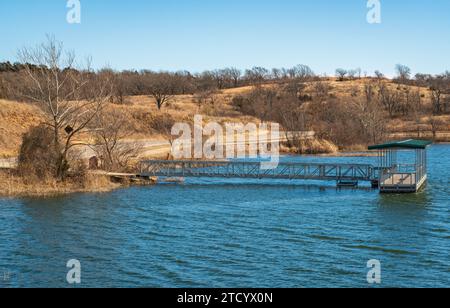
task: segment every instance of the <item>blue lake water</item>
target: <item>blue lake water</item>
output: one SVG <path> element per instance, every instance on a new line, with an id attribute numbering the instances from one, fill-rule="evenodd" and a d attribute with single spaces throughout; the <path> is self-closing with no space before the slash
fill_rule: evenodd
<path id="1" fill-rule="evenodd" d="M 203 179 L 188 180 L 184 185 L 162 185 L 124 189 L 104 194 L 81 194 L 45 199 L 0 199 L 0 287 L 66 287 L 67 260 L 78 259 L 82 267 L 82 287 L 368 287 L 366 261 L 377 258 L 382 264 L 382 287 L 450 287 L 450 145 L 434 145 L 429 150 L 429 184 L 422 193 L 407 195 L 381 195 L 371 188 L 348 189 L 336 189 L 333 183 L 290 181 L 225 180 Z M 333 158 L 289 157 L 284 160 L 373 163 L 375 158 Z"/>

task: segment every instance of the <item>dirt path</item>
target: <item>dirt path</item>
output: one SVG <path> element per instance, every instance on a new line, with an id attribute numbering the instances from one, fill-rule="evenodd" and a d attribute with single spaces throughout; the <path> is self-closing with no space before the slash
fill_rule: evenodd
<path id="1" fill-rule="evenodd" d="M 0 159 L 0 169 L 12 169 L 17 167 L 17 158 L 10 158 L 6 159 Z"/>

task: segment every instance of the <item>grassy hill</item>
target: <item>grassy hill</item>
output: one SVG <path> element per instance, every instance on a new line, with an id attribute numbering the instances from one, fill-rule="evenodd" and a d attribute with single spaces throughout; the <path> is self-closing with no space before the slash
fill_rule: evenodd
<path id="1" fill-rule="evenodd" d="M 38 125 L 41 119 L 40 113 L 41 115 L 40 109 L 35 106 L 28 104 L 2 100 L 0 100 L 0 157 L 9 157 L 16 156 L 20 146 L 21 145 L 22 135 L 27 132 L 30 127 Z"/>
<path id="2" fill-rule="evenodd" d="M 129 130 L 127 138 L 134 139 L 162 140 L 166 138 L 156 124 L 159 118 L 169 115 L 176 121 L 192 122 L 194 114 L 203 114 L 206 121 L 213 120 L 220 123 L 233 121 L 248 122 L 259 122 L 257 118 L 240 113 L 232 104 L 233 98 L 239 95 L 245 95 L 251 92 L 255 87 L 242 87 L 210 93 L 207 98 L 196 95 L 179 95 L 174 97 L 162 110 L 158 111 L 152 98 L 148 96 L 135 96 L 126 98 L 126 104 L 120 105 L 112 105 L 113 108 L 121 111 L 129 124 Z M 0 100 L 0 157 L 12 157 L 17 155 L 21 142 L 22 135 L 31 127 L 37 125 L 42 119 L 40 109 L 31 104 Z M 386 117 L 390 138 L 433 138 L 433 129 L 430 123 L 430 114 L 424 113 L 419 117 L 410 115 L 400 115 L 392 118 Z M 327 95 L 332 99 L 347 102 L 364 95 L 365 85 L 373 81 L 369 79 L 342 81 L 328 79 L 320 81 L 308 82 L 305 90 L 309 95 L 314 96 L 314 89 L 318 82 L 325 84 L 329 90 Z M 429 89 L 395 84 L 390 81 L 384 81 L 388 88 L 395 89 L 402 87 L 414 91 L 419 91 L 424 109 L 431 109 Z M 441 122 L 438 130 L 434 132 L 435 138 L 439 141 L 450 141 L 450 115 L 444 115 L 436 118 Z M 280 85 L 269 84 L 262 87 L 269 88 L 275 88 Z M 89 135 L 84 137 L 89 140 Z"/>

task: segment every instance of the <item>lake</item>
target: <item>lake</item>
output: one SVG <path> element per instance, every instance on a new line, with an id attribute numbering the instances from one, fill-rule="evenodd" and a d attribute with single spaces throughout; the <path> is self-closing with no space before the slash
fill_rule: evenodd
<path id="1" fill-rule="evenodd" d="M 382 267 L 382 287 L 450 287 L 450 145 L 434 145 L 429 150 L 429 183 L 421 193 L 406 195 L 382 195 L 368 187 L 353 189 L 337 189 L 333 183 L 292 181 L 188 179 L 184 185 L 163 184 L 152 187 L 135 187 L 102 194 L 80 194 L 51 198 L 0 199 L 0 287 L 69 287 L 66 279 L 68 259 L 76 259 L 81 262 L 82 278 L 81 287 L 367 287 L 367 260 L 378 259 Z M 375 162 L 374 158 L 341 158 L 285 157 L 285 161 Z"/>

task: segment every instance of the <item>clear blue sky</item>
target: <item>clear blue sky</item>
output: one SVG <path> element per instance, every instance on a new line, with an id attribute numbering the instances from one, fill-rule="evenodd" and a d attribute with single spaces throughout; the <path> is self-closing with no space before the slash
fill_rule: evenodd
<path id="1" fill-rule="evenodd" d="M 82 21 L 79 26 L 66 23 L 66 0 L 0 0 L 0 61 L 16 59 L 17 48 L 32 46 L 44 40 L 46 34 L 53 34 L 80 57 L 92 56 L 96 67 L 107 65 L 116 69 L 190 70 L 195 71 L 232 66 L 245 69 L 253 66 L 278 67 L 289 67 L 300 63 L 310 65 L 315 72 L 333 74 L 336 68 L 360 68 L 370 73 L 378 69 L 389 75 L 393 74 L 395 64 L 402 63 L 410 66 L 414 72 L 440 73 L 450 68 L 450 0 L 382 0 L 382 23 L 378 25 L 367 24 L 367 0 L 130 0 L 82 0 Z"/>

